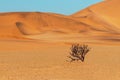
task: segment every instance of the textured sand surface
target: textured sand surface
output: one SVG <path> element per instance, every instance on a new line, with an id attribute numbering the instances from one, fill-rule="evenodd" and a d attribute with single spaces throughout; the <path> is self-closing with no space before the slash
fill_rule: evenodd
<path id="1" fill-rule="evenodd" d="M 65 60 L 70 60 L 66 57 L 69 55 L 69 51 L 70 45 L 54 43 L 46 43 L 36 42 L 38 43 L 27 41 L 29 42 L 23 41 L 0 41 L 0 45 L 7 45 L 5 46 L 1 46 L 0 49 L 0 80 L 102 80 L 119 80 L 120 78 L 120 63 L 119 65 L 120 57 L 120 47 L 118 44 L 117 46 L 113 45 L 88 45 L 92 48 L 91 51 L 87 55 L 84 63 L 78 62 L 70 63 Z"/>

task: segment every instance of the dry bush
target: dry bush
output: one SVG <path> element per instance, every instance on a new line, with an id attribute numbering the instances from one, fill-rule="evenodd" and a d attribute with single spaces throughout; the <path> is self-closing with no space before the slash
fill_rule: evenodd
<path id="1" fill-rule="evenodd" d="M 72 60 L 70 62 L 76 61 L 80 61 L 79 60 L 83 62 L 84 62 L 85 56 L 90 50 L 91 49 L 87 46 L 89 45 L 83 45 L 77 44 L 73 44 L 71 48 L 70 49 L 70 56 L 67 56 Z"/>

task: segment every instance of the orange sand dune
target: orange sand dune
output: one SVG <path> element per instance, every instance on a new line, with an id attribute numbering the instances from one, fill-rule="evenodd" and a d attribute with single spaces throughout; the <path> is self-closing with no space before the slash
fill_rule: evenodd
<path id="1" fill-rule="evenodd" d="M 120 4 L 119 6 L 120 0 L 107 0 L 109 1 L 104 1 L 102 2 L 89 7 L 86 9 L 76 13 L 71 16 L 76 18 L 74 19 L 76 19 L 92 26 L 97 29 L 106 30 L 110 32 L 116 33 L 120 33 L 120 14 L 119 16 L 120 12 Z"/>
<path id="2" fill-rule="evenodd" d="M 25 13 L 19 12 L 21 13 L 1 13 L 0 16 L 0 29 L 1 31 L 0 36 L 4 36 L 3 35 L 7 37 L 7 36 L 12 35 L 10 36 L 15 36 L 15 35 L 19 36 L 18 33 L 24 35 L 30 35 L 43 33 L 47 31 L 58 32 L 64 33 L 65 32 L 69 32 L 73 31 L 74 32 L 78 32 L 89 29 L 89 28 L 86 27 L 86 25 L 82 24 L 79 22 L 71 19 L 66 16 L 54 14 L 48 13 L 31 12 Z"/>
<path id="3" fill-rule="evenodd" d="M 58 34 L 62 34 L 62 36 L 67 35 L 69 37 L 75 37 L 70 34 L 80 35 L 77 37 L 82 37 L 82 36 L 86 37 L 90 37 L 95 36 L 95 37 L 108 36 L 112 34 L 112 36 L 119 35 L 118 32 L 111 28 L 109 28 L 108 24 L 103 22 L 96 16 L 95 18 L 88 17 L 82 18 L 70 16 L 61 15 L 52 13 L 48 13 L 30 12 L 25 12 L 27 13 L 21 12 L 17 13 L 13 12 L 15 13 L 1 13 L 0 16 L 0 22 L 1 20 L 0 26 L 1 30 L 0 37 L 3 38 L 10 38 L 8 37 L 15 38 L 23 38 L 21 37 L 35 39 L 34 36 L 34 35 L 38 35 L 41 37 L 38 39 L 41 39 L 43 34 L 47 34 L 50 36 L 52 36 Z M 86 10 L 82 12 L 86 14 L 89 10 L 86 13 Z M 34 37 L 26 37 L 31 35 Z M 96 18 L 98 19 L 96 22 Z M 47 33 L 51 33 L 49 34 Z"/>
<path id="4" fill-rule="evenodd" d="M 52 13 L 31 12 L 18 12 L 4 13 L 0 13 L 0 37 L 3 38 L 11 37 L 12 38 L 20 38 L 24 37 L 24 38 L 29 35 L 39 35 L 51 33 L 53 33 L 48 36 L 52 36 L 58 34 L 66 35 L 66 33 L 69 33 L 68 36 L 72 36 L 71 34 L 77 33 L 77 35 L 82 36 L 88 37 L 96 39 L 100 39 L 98 37 L 102 38 L 107 39 L 106 37 L 110 37 L 108 36 L 112 35 L 111 39 L 113 40 L 115 39 L 119 40 L 120 35 L 119 20 L 119 15 L 120 11 L 118 7 L 119 7 L 119 0 L 111 0 L 109 1 L 104 1 L 100 3 L 94 5 L 83 10 L 72 15 L 68 16 Z M 114 37 L 114 36 L 118 36 L 119 37 Z M 33 38 L 31 37 L 27 37 L 28 38 Z M 103 36 L 107 36 L 105 37 Z M 41 40 L 41 37 L 40 38 Z"/>
<path id="5" fill-rule="evenodd" d="M 120 29 L 119 25 L 120 25 L 119 19 L 120 19 L 119 0 L 107 0 L 109 1 L 104 1 L 100 3 L 96 4 L 85 9 L 72 15 L 68 16 L 52 13 L 33 12 L 18 12 L 4 13 L 0 13 L 0 37 L 3 38 L 11 37 L 12 38 L 20 38 L 25 37 L 23 38 L 39 39 L 34 37 L 34 35 L 41 36 L 45 34 L 48 34 L 49 36 L 53 36 L 57 34 L 62 34 L 62 36 L 66 36 L 67 35 L 73 37 L 71 34 L 77 33 L 78 37 L 83 37 L 81 36 L 88 37 L 95 39 L 109 39 L 105 37 L 107 37 L 111 36 L 110 40 L 119 40 L 120 34 Z M 28 37 L 28 35 L 30 36 L 32 35 L 33 37 Z M 39 37 L 40 40 L 43 37 Z"/>

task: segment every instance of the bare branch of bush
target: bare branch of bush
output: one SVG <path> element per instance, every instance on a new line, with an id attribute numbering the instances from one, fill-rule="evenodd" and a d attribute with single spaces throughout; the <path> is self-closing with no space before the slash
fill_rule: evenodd
<path id="1" fill-rule="evenodd" d="M 84 62 L 84 61 L 86 54 L 90 51 L 90 47 L 89 49 L 88 45 L 83 45 L 77 44 L 73 44 L 70 49 L 70 56 L 67 56 L 72 60 L 70 62 L 76 61 L 80 61 L 79 60 L 83 62 Z"/>

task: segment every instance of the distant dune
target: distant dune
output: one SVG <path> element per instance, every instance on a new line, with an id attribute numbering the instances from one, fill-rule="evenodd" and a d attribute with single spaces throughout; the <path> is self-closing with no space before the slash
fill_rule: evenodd
<path id="1" fill-rule="evenodd" d="M 70 34 L 78 33 L 76 34 L 79 35 L 87 37 L 94 37 L 94 39 L 108 39 L 107 36 L 109 37 L 111 36 L 110 40 L 119 40 L 120 36 L 120 10 L 119 5 L 120 1 L 118 0 L 107 0 L 89 7 L 72 15 L 68 16 L 59 14 L 52 13 L 34 12 L 18 12 L 4 13 L 0 13 L 0 38 L 31 38 L 35 37 L 33 35 L 39 35 L 39 37 L 43 35 L 41 34 L 46 34 L 52 36 L 58 34 L 62 34 L 69 33 L 66 35 L 70 36 Z M 27 36 L 32 36 L 31 35 L 34 37 L 29 37 Z"/>
<path id="2" fill-rule="evenodd" d="M 31 12 L 25 12 L 27 13 L 21 12 L 15 13 L 15 12 L 13 13 L 1 13 L 0 16 L 0 33 L 1 31 L 0 37 L 4 36 L 8 37 L 6 36 L 18 36 L 16 37 L 23 35 L 30 35 L 43 33 L 48 31 L 59 32 L 69 32 L 73 31 L 73 32 L 86 30 L 90 28 L 86 28 L 86 25 L 82 24 L 80 23 L 82 22 L 76 21 L 72 19 L 67 16 L 59 15 L 48 13 Z"/>

